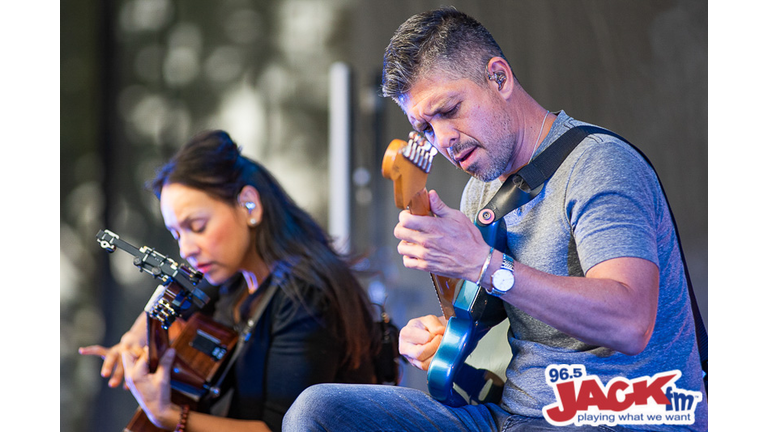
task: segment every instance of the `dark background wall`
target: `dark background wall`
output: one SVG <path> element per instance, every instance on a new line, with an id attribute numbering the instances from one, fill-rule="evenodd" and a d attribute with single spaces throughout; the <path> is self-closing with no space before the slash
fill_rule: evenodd
<path id="1" fill-rule="evenodd" d="M 386 307 L 400 326 L 415 316 L 439 311 L 427 274 L 403 269 L 391 233 L 397 219 L 390 184 L 379 176 L 382 152 L 391 139 L 404 138 L 411 127 L 394 103 L 376 96 L 383 50 L 396 27 L 414 13 L 442 5 L 439 1 L 248 0 L 204 1 L 138 0 L 121 1 L 71 0 L 61 9 L 61 187 L 60 395 L 61 431 L 120 430 L 137 406 L 128 392 L 108 388 L 98 374 L 100 360 L 77 356 L 76 347 L 93 343 L 113 344 L 137 316 L 155 284 L 136 272 L 126 254 L 107 256 L 93 241 L 97 229 L 108 227 L 136 245 L 150 245 L 177 258 L 174 242 L 163 228 L 155 198 L 143 188 L 155 168 L 196 131 L 206 128 L 226 128 L 247 154 L 264 162 L 303 206 L 327 225 L 329 183 L 327 179 L 328 105 L 328 70 L 335 61 L 349 64 L 353 74 L 353 249 L 368 256 L 362 279 L 376 297 L 386 293 Z M 707 321 L 708 256 L 707 131 L 708 58 L 707 3 L 691 0 L 612 1 L 465 1 L 452 3 L 482 22 L 494 34 L 526 90 L 548 110 L 564 110 L 571 116 L 615 130 L 642 149 L 656 165 L 676 216 L 700 306 Z M 442 159 L 437 162 L 427 184 L 455 208 L 467 177 Z M 408 368 L 403 385 L 424 389 L 425 373 Z"/>

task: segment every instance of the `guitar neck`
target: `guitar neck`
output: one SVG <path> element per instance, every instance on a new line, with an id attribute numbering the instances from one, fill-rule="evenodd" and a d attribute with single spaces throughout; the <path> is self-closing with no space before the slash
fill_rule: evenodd
<path id="1" fill-rule="evenodd" d="M 427 175 L 431 168 L 433 159 L 438 150 L 428 142 L 422 135 L 411 131 L 408 142 L 396 139 L 391 141 L 385 153 L 382 163 L 382 176 L 393 181 L 395 204 L 399 209 L 408 209 L 412 214 L 420 216 L 428 216 L 432 215 L 426 184 Z M 462 281 L 431 274 L 433 282 L 443 314 L 448 319 L 455 316 L 455 312 L 453 304 L 454 297 Z"/>
<path id="2" fill-rule="evenodd" d="M 430 206 L 428 193 L 426 189 L 423 189 L 414 195 L 411 201 L 408 206 L 410 213 L 415 215 L 422 216 L 429 216 L 433 215 Z"/>
<path id="3" fill-rule="evenodd" d="M 160 359 L 170 345 L 168 331 L 164 329 L 160 321 L 151 317 L 149 313 L 146 312 L 147 326 L 148 365 L 150 374 L 156 371 Z"/>
<path id="4" fill-rule="evenodd" d="M 457 288 L 462 283 L 461 279 L 449 278 L 430 273 L 442 312 L 446 320 L 456 315 L 455 312 L 453 302 Z M 432 216 L 427 189 L 423 189 L 415 194 L 408 206 L 409 211 L 414 215 L 423 216 Z"/>

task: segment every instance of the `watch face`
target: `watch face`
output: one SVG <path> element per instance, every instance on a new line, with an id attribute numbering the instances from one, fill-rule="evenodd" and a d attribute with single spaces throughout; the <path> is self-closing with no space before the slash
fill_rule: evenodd
<path id="1" fill-rule="evenodd" d="M 505 292 L 509 290 L 513 286 L 514 282 L 514 276 L 512 272 L 506 269 L 499 269 L 493 274 L 492 281 L 494 288 L 500 291 Z"/>

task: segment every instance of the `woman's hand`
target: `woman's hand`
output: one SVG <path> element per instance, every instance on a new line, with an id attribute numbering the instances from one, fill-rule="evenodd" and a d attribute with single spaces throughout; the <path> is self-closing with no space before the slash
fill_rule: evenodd
<path id="1" fill-rule="evenodd" d="M 444 318 L 431 315 L 427 316 L 411 319 L 406 326 L 401 329 L 399 337 L 399 351 L 411 364 L 418 368 L 426 371 L 439 346 L 446 327 L 446 322 Z"/>
<path id="2" fill-rule="evenodd" d="M 93 345 L 79 348 L 78 351 L 81 355 L 91 355 L 100 356 L 104 361 L 101 368 L 100 375 L 105 378 L 109 377 L 108 385 L 113 388 L 118 386 L 123 381 L 124 377 L 123 365 L 121 357 L 123 353 L 130 353 L 136 356 L 140 356 L 146 345 L 146 319 L 142 314 L 130 330 L 123 335 L 119 343 L 109 348 L 99 345 Z"/>
<path id="3" fill-rule="evenodd" d="M 148 350 L 144 350 L 138 357 L 129 352 L 123 352 L 122 357 L 123 366 L 125 371 L 125 381 L 131 392 L 150 421 L 157 427 L 166 429 L 173 430 L 177 423 L 181 413 L 181 407 L 172 404 L 171 398 L 170 375 L 175 354 L 175 350 L 169 347 L 160 359 L 155 373 L 149 373 L 148 356 Z"/>

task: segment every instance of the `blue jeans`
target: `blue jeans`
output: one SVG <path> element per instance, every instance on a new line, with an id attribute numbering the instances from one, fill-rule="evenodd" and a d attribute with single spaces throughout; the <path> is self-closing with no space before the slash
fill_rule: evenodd
<path id="1" fill-rule="evenodd" d="M 296 400 L 283 419 L 283 432 L 333 431 L 366 431 L 389 432 L 416 431 L 430 432 L 463 431 L 487 431 L 500 432 L 529 431 L 565 431 L 578 428 L 555 427 L 542 418 L 535 418 L 513 415 L 494 404 L 472 405 L 456 408 L 445 406 L 420 390 L 404 387 L 377 385 L 322 384 L 309 387 Z M 577 430 L 626 431 L 623 427 L 581 426 Z"/>

